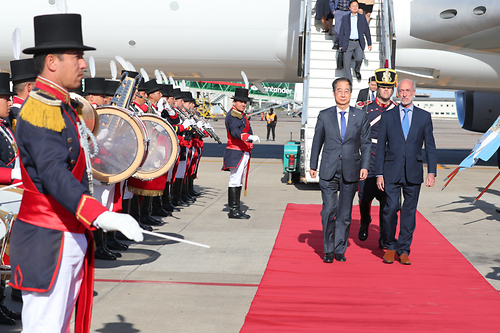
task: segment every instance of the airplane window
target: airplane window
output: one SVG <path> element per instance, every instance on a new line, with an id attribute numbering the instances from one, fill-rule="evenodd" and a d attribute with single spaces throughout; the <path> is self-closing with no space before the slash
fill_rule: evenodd
<path id="1" fill-rule="evenodd" d="M 473 12 L 474 14 L 479 16 L 480 15 L 484 15 L 486 12 L 486 7 L 482 6 L 477 6 L 479 7 L 474 8 Z"/>
<path id="2" fill-rule="evenodd" d="M 450 19 L 454 18 L 457 14 L 457 10 L 453 9 L 449 9 L 440 13 L 440 17 L 443 19 Z"/>

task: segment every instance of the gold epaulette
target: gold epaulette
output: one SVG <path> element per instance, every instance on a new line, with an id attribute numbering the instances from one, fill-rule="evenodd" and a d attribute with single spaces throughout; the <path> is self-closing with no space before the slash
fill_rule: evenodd
<path id="1" fill-rule="evenodd" d="M 60 100 L 51 98 L 37 91 L 33 90 L 26 101 L 21 109 L 20 116 L 23 120 L 34 126 L 48 129 L 53 131 L 60 132 L 65 128 L 65 122 L 60 107 L 62 103 Z"/>
<path id="2" fill-rule="evenodd" d="M 234 118 L 235 117 L 239 119 L 242 119 L 243 118 L 243 114 L 237 111 L 233 110 L 231 110 L 231 114 Z"/>

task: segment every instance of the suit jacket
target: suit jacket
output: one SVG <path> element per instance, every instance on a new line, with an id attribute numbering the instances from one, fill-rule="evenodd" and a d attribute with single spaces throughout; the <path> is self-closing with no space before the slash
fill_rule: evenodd
<path id="1" fill-rule="evenodd" d="M 371 100 L 371 90 L 368 88 L 364 88 L 359 91 L 356 102 L 361 102 L 359 101 L 366 102 L 367 100 Z M 376 91 L 375 93 L 375 98 L 376 96 Z M 370 96 L 367 95 L 370 94 Z"/>
<path id="2" fill-rule="evenodd" d="M 384 181 L 394 183 L 399 182 L 405 175 L 408 182 L 415 184 L 422 183 L 424 179 L 423 174 L 423 167 L 422 148 L 425 142 L 425 152 L 427 157 L 428 169 L 428 173 L 434 173 L 436 176 L 437 166 L 437 155 L 435 143 L 433 135 L 433 127 L 430 113 L 415 106 L 414 105 L 412 119 L 408 135 L 405 141 L 401 123 L 400 111 L 398 107 L 382 113 L 378 137 L 376 160 L 376 175 L 384 175 Z"/>
<path id="3" fill-rule="evenodd" d="M 349 42 L 351 30 L 351 14 L 348 15 L 346 15 L 342 18 L 342 22 L 340 27 L 339 40 L 339 45 L 345 53 L 349 45 Z M 366 38 L 368 45 L 372 45 L 371 36 L 368 24 L 364 15 L 358 14 L 357 26 L 358 28 L 359 41 L 360 45 L 363 50 L 365 49 L 365 40 L 363 34 Z"/>
<path id="4" fill-rule="evenodd" d="M 349 182 L 354 182 L 359 180 L 360 168 L 369 169 L 371 140 L 370 135 L 370 124 L 366 112 L 353 107 L 349 109 L 347 125 L 344 141 L 341 140 L 341 136 L 340 129 L 337 117 L 337 108 L 335 106 L 321 111 L 318 116 L 312 146 L 310 164 L 311 169 L 317 170 L 320 150 L 323 148 L 322 159 L 322 166 L 319 172 L 319 177 L 325 180 L 329 180 L 333 178 L 342 158 L 342 173 L 345 180 Z"/>

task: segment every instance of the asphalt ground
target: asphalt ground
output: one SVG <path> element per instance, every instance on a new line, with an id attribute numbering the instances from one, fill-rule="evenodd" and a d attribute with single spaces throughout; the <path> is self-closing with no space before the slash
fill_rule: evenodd
<path id="1" fill-rule="evenodd" d="M 154 229 L 158 232 L 210 245 L 213 250 L 147 236 L 141 244 L 132 244 L 117 261 L 96 261 L 96 277 L 92 332 L 118 333 L 147 332 L 239 332 L 265 269 L 279 229 L 282 217 L 288 203 L 307 204 L 321 204 L 320 190 L 316 184 L 301 184 L 287 185 L 282 162 L 284 145 L 293 133 L 293 140 L 299 140 L 300 118 L 292 118 L 278 112 L 278 124 L 276 130 L 276 141 L 266 141 L 266 124 L 258 118 L 252 118 L 252 128 L 262 141 L 254 145 L 250 168 L 248 195 L 242 198 L 242 208 L 253 217 L 248 220 L 227 219 L 227 186 L 229 173 L 220 171 L 224 149 L 208 138 L 200 166 L 199 177 L 195 182 L 195 189 L 204 193 L 194 204 L 164 219 L 165 225 Z M 434 120 L 434 132 L 438 149 L 439 168 L 436 186 L 431 188 L 422 187 L 418 209 L 471 263 L 495 289 L 500 289 L 500 214 L 495 211 L 500 193 L 500 181 L 491 187 L 475 205 L 470 203 L 498 172 L 495 159 L 459 173 L 446 189 L 442 191 L 443 180 L 469 152 L 481 135 L 460 129 L 457 120 Z M 223 119 L 212 123 L 215 130 L 225 143 L 226 139 Z M 0 326 L 0 332 L 20 332 L 22 327 Z M 18 312 L 21 306 L 7 298 L 5 304 Z M 371 233 L 368 237 L 379 237 Z"/>

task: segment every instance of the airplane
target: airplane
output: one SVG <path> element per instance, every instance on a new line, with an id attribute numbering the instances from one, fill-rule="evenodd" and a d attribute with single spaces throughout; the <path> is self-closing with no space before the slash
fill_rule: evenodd
<path id="1" fill-rule="evenodd" d="M 130 1 L 66 0 L 68 11 L 82 14 L 84 43 L 98 49 L 85 54 L 95 58 L 97 76 L 109 77 L 109 63 L 118 54 L 138 68 L 143 68 L 151 74 L 157 68 L 177 80 L 212 81 L 241 81 L 241 71 L 245 72 L 250 82 L 303 82 L 298 73 L 301 45 L 299 41 L 301 0 L 256 1 L 248 2 L 225 0 L 202 1 L 198 0 L 156 1 L 152 0 Z M 399 0 L 390 2 L 393 8 L 395 43 L 395 66 L 400 78 L 410 78 L 416 81 L 418 88 L 456 90 L 457 108 L 461 125 L 468 130 L 485 131 L 500 113 L 500 53 L 500 47 L 496 37 L 500 32 L 500 2 L 492 0 Z M 57 0 L 19 0 L 2 5 L 4 13 L 23 13 L 6 15 L 2 19 L 0 34 L 0 70 L 9 71 L 9 61 L 14 59 L 11 47 L 12 33 L 16 27 L 21 30 L 21 44 L 23 48 L 33 46 L 33 17 L 37 15 L 59 13 Z"/>

